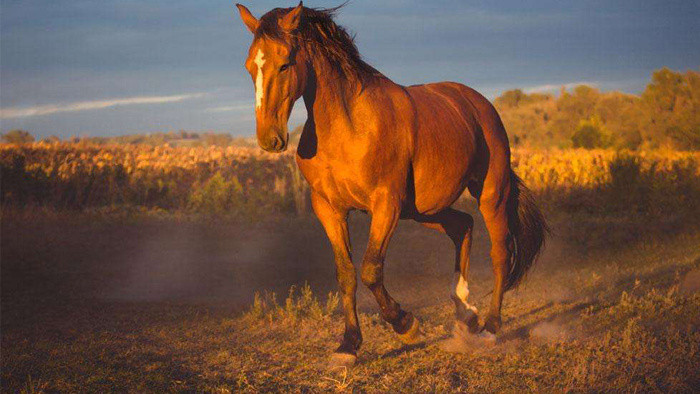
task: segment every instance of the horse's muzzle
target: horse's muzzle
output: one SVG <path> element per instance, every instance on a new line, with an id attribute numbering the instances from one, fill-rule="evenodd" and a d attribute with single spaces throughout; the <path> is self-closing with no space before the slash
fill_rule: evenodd
<path id="1" fill-rule="evenodd" d="M 282 133 L 273 132 L 269 137 L 265 138 L 258 138 L 258 142 L 261 148 L 266 151 L 276 153 L 285 151 L 287 147 L 288 138 L 285 138 L 280 135 Z"/>

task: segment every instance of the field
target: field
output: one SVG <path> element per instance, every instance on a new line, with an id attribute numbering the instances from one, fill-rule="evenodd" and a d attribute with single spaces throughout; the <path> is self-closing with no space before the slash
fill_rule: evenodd
<path id="1" fill-rule="evenodd" d="M 53 142 L 40 142 L 29 144 L 0 144 L 0 168 L 2 172 L 2 206 L 35 206 L 63 210 L 129 210 L 225 214 L 239 217 L 247 214 L 308 212 L 307 187 L 295 165 L 292 151 L 279 155 L 264 153 L 258 148 L 232 147 L 183 147 Z M 616 195 L 620 188 L 638 188 L 640 192 L 651 194 L 633 200 L 651 202 L 650 198 L 688 198 L 687 203 L 695 204 L 688 192 L 696 191 L 700 174 L 700 153 L 667 150 L 645 151 L 627 151 L 567 149 L 534 150 L 514 150 L 512 159 L 515 171 L 523 178 L 527 185 L 543 198 L 553 197 L 558 201 L 565 197 L 579 196 L 604 193 L 611 201 L 629 194 Z M 622 198 L 623 206 L 629 202 Z M 680 188 L 678 193 L 670 192 Z"/>
<path id="2" fill-rule="evenodd" d="M 655 391 L 694 392 L 700 384 L 700 179 L 700 154 L 671 151 L 616 152 L 604 150 L 514 151 L 515 169 L 536 193 L 550 219 L 554 233 L 541 260 L 520 288 L 505 295 L 504 327 L 494 346 L 452 332 L 452 246 L 448 239 L 410 222 L 401 223 L 389 249 L 386 278 L 389 291 L 422 321 L 423 339 L 418 345 L 404 347 L 379 316 L 370 292 L 360 287 L 358 294 L 364 340 L 357 364 L 353 369 L 329 369 L 326 361 L 342 333 L 331 252 L 321 228 L 306 207 L 306 189 L 288 155 L 272 157 L 245 148 L 180 148 L 56 143 L 1 146 L 2 186 L 2 392 L 106 391 L 159 392 L 361 391 L 376 392 Z M 470 282 L 471 298 L 480 310 L 486 307 L 491 284 L 488 238 L 472 201 L 466 197 L 457 204 L 477 217 Z M 356 260 L 360 259 L 367 236 L 368 217 L 358 213 L 350 216 Z"/>

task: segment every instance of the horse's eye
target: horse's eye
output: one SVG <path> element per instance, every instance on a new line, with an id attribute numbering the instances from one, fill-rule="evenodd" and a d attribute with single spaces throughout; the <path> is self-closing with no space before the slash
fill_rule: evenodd
<path id="1" fill-rule="evenodd" d="M 288 64 L 284 64 L 280 67 L 280 71 L 284 71 L 288 69 L 289 68 L 289 64 L 287 63 Z"/>

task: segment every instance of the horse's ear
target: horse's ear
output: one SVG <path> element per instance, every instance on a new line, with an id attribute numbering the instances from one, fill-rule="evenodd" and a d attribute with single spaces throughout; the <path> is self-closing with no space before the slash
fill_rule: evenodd
<path id="1" fill-rule="evenodd" d="M 240 4 L 236 4 L 237 9 L 238 8 L 241 18 L 243 22 L 251 32 L 251 33 L 255 34 L 258 27 L 259 23 L 258 19 L 254 17 L 250 11 L 244 6 Z"/>
<path id="2" fill-rule="evenodd" d="M 278 23 L 281 29 L 288 33 L 289 33 L 297 29 L 300 23 L 303 7 L 303 3 L 304 2 L 300 1 L 299 5 L 290 11 L 280 19 Z"/>

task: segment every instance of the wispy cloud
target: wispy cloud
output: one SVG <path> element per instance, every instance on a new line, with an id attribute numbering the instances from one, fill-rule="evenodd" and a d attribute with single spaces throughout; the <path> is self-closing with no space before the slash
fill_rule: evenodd
<path id="1" fill-rule="evenodd" d="M 233 111 L 252 110 L 254 105 L 250 104 L 237 104 L 235 105 L 223 106 L 208 108 L 205 109 L 204 112 L 226 112 Z"/>
<path id="2" fill-rule="evenodd" d="M 524 92 L 529 94 L 534 93 L 541 93 L 557 91 L 563 87 L 566 89 L 569 89 L 581 85 L 585 85 L 589 86 L 596 87 L 600 84 L 598 82 L 584 81 L 577 81 L 579 82 L 574 82 L 558 84 L 547 84 L 529 87 L 523 89 Z"/>
<path id="3" fill-rule="evenodd" d="M 5 119 L 47 115 L 62 112 L 70 112 L 101 109 L 117 106 L 179 102 L 185 100 L 198 98 L 203 96 L 207 93 L 193 93 L 188 94 L 161 96 L 143 96 L 106 100 L 85 101 L 63 104 L 53 104 L 28 107 L 13 107 L 0 109 L 0 118 Z"/>

